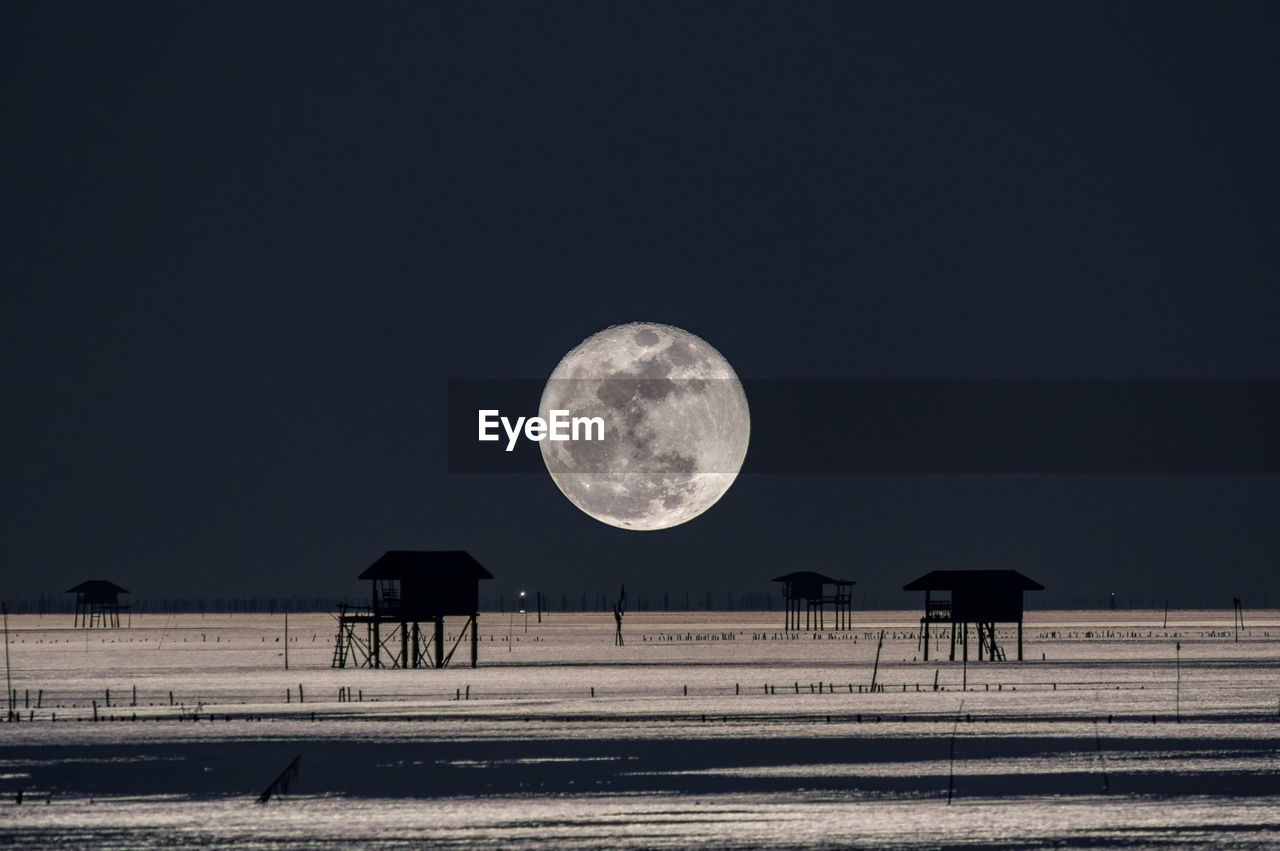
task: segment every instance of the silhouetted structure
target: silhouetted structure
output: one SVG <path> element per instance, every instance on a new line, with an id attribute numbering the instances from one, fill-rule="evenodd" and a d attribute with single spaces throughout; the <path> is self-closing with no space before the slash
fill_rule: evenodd
<path id="1" fill-rule="evenodd" d="M 803 602 L 805 613 L 805 629 L 815 628 L 819 630 L 825 629 L 824 610 L 826 605 L 832 605 L 835 613 L 835 630 L 846 630 L 851 628 L 851 591 L 854 581 L 832 578 L 814 571 L 799 571 L 777 577 L 772 580 L 783 584 L 783 595 L 786 608 L 785 627 L 787 631 L 800 629 L 800 613 Z M 832 586 L 831 594 L 826 592 L 826 586 Z"/>
<path id="2" fill-rule="evenodd" d="M 350 658 L 358 667 L 391 668 L 446 667 L 469 629 L 471 642 L 471 666 L 476 667 L 478 652 L 478 581 L 494 577 L 466 551 L 389 551 L 357 577 L 372 582 L 372 604 L 368 609 L 343 606 L 338 615 L 339 627 L 331 666 L 343 669 Z M 458 616 L 467 618 L 451 648 L 445 653 L 444 617 Z M 429 633 L 421 628 L 425 622 L 434 626 Z"/>
<path id="3" fill-rule="evenodd" d="M 951 630 L 950 660 L 954 661 L 957 636 L 964 644 L 967 659 L 967 630 L 970 623 L 975 625 L 979 640 L 977 659 L 982 660 L 985 649 L 990 660 L 1005 660 L 1005 653 L 996 643 L 995 622 L 1017 623 L 1017 660 L 1023 660 L 1023 591 L 1041 590 L 1045 587 L 1014 570 L 943 570 L 931 572 L 903 586 L 906 591 L 925 590 L 925 612 L 922 618 L 920 636 L 925 662 L 929 659 L 929 624 L 950 622 Z M 949 598 L 936 598 L 934 592 L 948 592 Z"/>
<path id="4" fill-rule="evenodd" d="M 129 611 L 129 606 L 120 603 L 118 595 L 131 592 L 107 580 L 88 580 L 68 589 L 66 593 L 76 593 L 75 611 L 73 626 L 89 628 L 97 627 L 120 628 L 119 614 L 123 611 Z"/>

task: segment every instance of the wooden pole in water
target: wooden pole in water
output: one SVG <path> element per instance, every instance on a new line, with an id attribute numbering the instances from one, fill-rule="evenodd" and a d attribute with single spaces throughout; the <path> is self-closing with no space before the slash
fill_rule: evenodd
<path id="1" fill-rule="evenodd" d="M 471 657 L 470 662 L 473 669 L 477 667 L 478 655 L 478 612 L 472 614 L 470 625 L 471 653 Z"/>
<path id="2" fill-rule="evenodd" d="M 257 803 L 266 804 L 274 795 L 287 794 L 291 781 L 297 777 L 300 755 L 297 755 L 289 764 L 272 782 L 257 799 Z"/>
<path id="3" fill-rule="evenodd" d="M 1103 781 L 1103 789 L 1104 793 L 1109 792 L 1109 781 L 1105 764 L 1105 759 L 1102 752 L 1100 741 L 1100 737 L 1097 720 L 1095 718 L 1095 739 Z"/>
<path id="4" fill-rule="evenodd" d="M 884 630 L 882 629 L 880 633 L 873 670 L 873 675 L 871 681 L 871 692 L 875 691 L 877 675 L 878 673 L 878 663 L 884 636 Z"/>
<path id="5" fill-rule="evenodd" d="M 947 802 L 948 806 L 952 803 L 954 784 L 954 747 L 960 718 L 963 707 L 963 700 L 961 700 L 957 710 L 957 715 L 953 726 L 953 730 L 950 742 L 949 769 L 948 797 Z"/>
<path id="6" fill-rule="evenodd" d="M 922 620 L 922 632 L 923 658 L 926 663 L 929 659 L 929 612 L 930 592 L 926 591 L 926 601 L 925 616 Z"/>
<path id="7" fill-rule="evenodd" d="M 287 671 L 289 667 L 288 653 L 289 647 L 288 612 L 285 611 L 284 616 L 284 638 L 285 642 L 284 653 L 284 666 Z"/>
<path id="8" fill-rule="evenodd" d="M 1180 723 L 1180 642 L 1176 642 L 1176 680 L 1175 703 L 1175 713 L 1177 722 Z"/>
<path id="9" fill-rule="evenodd" d="M 13 693 L 11 683 L 9 636 L 7 617 L 7 605 L 0 601 L 0 610 L 3 614 L 4 639 L 5 647 L 6 688 L 7 720 L 11 719 L 14 709 Z"/>

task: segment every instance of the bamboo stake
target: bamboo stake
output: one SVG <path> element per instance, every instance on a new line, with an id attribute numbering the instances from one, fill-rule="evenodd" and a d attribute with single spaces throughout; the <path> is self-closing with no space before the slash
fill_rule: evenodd
<path id="1" fill-rule="evenodd" d="M 0 610 L 3 614 L 3 620 L 5 651 L 6 687 L 7 715 L 7 719 L 11 719 L 14 709 L 14 700 L 11 682 L 10 656 L 9 645 L 9 634 L 7 616 L 7 606 L 2 602 L 0 602 Z"/>

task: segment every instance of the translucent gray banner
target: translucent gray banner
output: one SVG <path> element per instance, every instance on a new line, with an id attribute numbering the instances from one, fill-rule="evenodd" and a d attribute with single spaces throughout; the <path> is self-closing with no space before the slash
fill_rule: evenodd
<path id="1" fill-rule="evenodd" d="M 955 474 L 1280 474 L 1280 380 L 742 380 L 750 418 L 750 442 L 741 473 L 823 474 L 946 473 Z M 727 403 L 729 380 L 591 379 L 548 395 L 571 401 L 555 422 L 529 432 L 530 418 L 554 419 L 540 404 L 548 382 L 523 379 L 457 379 L 448 382 L 448 471 L 455 473 L 545 473 L 541 443 L 572 431 L 578 418 L 578 441 L 598 417 L 605 432 L 600 444 L 582 453 L 582 472 L 619 472 L 619 457 L 629 441 L 642 449 L 652 429 L 686 429 L 688 417 L 726 416 L 722 431 L 701 429 L 702 441 L 728 440 L 739 424 Z M 482 411 L 491 411 L 490 440 L 480 440 Z M 696 472 L 736 472 L 711 466 Z"/>

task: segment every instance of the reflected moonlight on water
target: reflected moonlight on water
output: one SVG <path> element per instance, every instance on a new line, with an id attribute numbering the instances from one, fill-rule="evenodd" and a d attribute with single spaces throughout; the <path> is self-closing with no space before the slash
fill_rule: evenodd
<path id="1" fill-rule="evenodd" d="M 697 336 L 679 328 L 653 323 L 633 323 L 611 327 L 590 337 L 567 354 L 551 375 L 541 397 L 539 416 L 548 419 L 552 410 L 568 410 L 573 417 L 601 417 L 604 421 L 604 440 L 541 441 L 544 464 L 561 491 L 581 510 L 603 522 L 625 529 L 652 530 L 672 527 L 697 517 L 720 499 L 734 481 L 746 456 L 751 422 L 746 397 L 735 371 L 717 350 Z"/>

